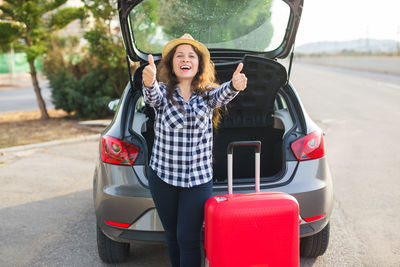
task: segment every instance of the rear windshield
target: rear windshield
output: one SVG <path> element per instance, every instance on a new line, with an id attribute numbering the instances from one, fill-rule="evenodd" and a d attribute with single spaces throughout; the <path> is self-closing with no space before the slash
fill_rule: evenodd
<path id="1" fill-rule="evenodd" d="M 130 11 L 130 28 L 134 36 L 136 47 L 144 53 L 161 53 L 162 47 L 170 40 L 180 37 L 185 33 L 189 33 L 197 40 L 203 43 L 209 48 L 233 49 L 260 52 L 272 51 L 280 46 L 283 41 L 290 14 L 290 7 L 282 0 L 186 0 L 145 0 Z"/>

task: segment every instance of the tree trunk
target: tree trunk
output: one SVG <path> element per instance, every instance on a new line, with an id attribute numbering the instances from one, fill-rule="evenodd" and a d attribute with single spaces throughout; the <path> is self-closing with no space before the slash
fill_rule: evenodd
<path id="1" fill-rule="evenodd" d="M 44 120 L 50 118 L 48 114 L 44 100 L 41 94 L 41 89 L 38 82 L 36 69 L 33 61 L 31 62 L 30 60 L 29 64 L 31 72 L 31 76 L 32 82 L 34 89 L 36 97 L 41 113 L 41 117 L 40 119 Z"/>

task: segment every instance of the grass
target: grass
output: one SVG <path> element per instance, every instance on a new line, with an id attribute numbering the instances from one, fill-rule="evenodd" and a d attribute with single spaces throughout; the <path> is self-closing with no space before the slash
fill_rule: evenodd
<path id="1" fill-rule="evenodd" d="M 78 120 L 70 116 L 65 112 L 61 110 L 48 110 L 51 119 L 47 120 L 40 120 L 40 111 L 17 112 L 13 113 L 0 113 L 0 148 L 4 148 L 9 147 L 37 143 L 55 140 L 75 138 L 100 133 L 104 127 L 94 127 L 81 126 L 77 124 Z"/>

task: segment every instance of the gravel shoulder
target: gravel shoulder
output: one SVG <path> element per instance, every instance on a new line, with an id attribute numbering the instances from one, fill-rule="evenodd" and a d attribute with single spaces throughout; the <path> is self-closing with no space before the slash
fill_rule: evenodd
<path id="1" fill-rule="evenodd" d="M 38 111 L 17 112 L 9 113 L 1 113 L 0 120 L 0 149 L 31 144 L 34 144 L 56 140 L 66 140 L 76 138 L 81 138 L 93 135 L 98 134 L 106 127 L 108 120 L 102 121 L 99 123 L 86 123 L 70 116 L 62 110 L 48 110 L 51 119 L 47 120 L 40 120 L 40 112 Z"/>

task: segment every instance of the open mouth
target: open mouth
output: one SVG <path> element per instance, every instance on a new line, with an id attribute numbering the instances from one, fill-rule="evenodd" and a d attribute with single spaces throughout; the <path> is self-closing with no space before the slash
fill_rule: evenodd
<path id="1" fill-rule="evenodd" d="M 180 68 L 181 70 L 186 71 L 191 70 L 191 67 L 187 65 L 182 65 Z"/>

